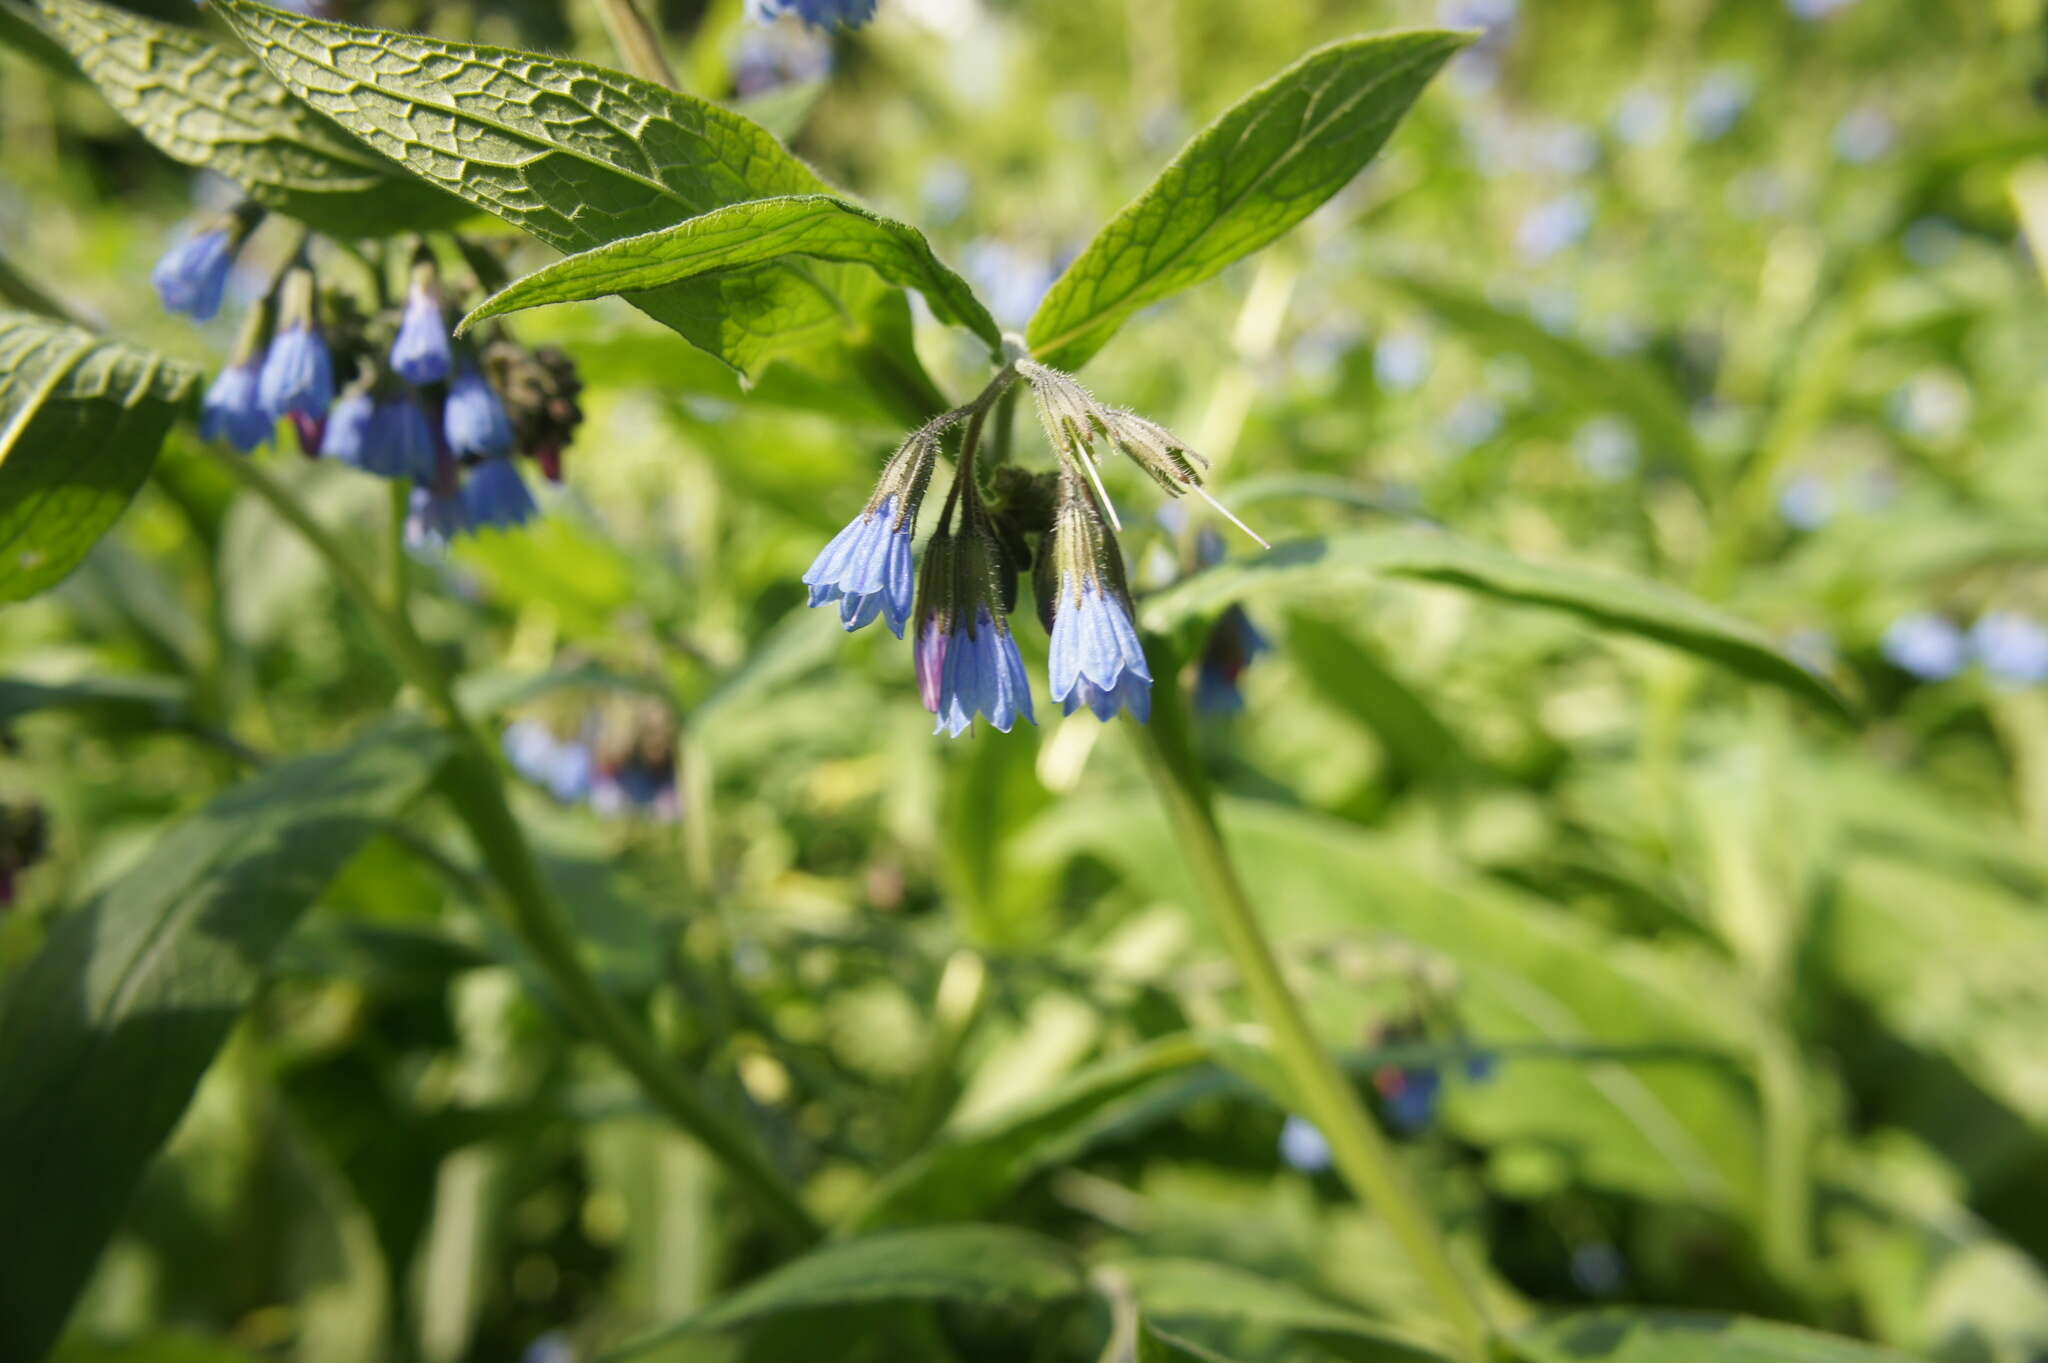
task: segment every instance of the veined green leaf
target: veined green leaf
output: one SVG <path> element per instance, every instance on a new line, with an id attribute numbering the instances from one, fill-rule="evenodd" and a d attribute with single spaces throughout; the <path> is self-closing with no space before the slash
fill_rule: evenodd
<path id="1" fill-rule="evenodd" d="M 86 331 L 27 313 L 0 312 L 0 602 L 27 598 L 62 581 L 121 514 L 148 473 L 173 420 L 190 399 L 198 376 L 191 369 L 139 348 L 103 340 Z"/>
<path id="2" fill-rule="evenodd" d="M 1350 1306 L 1330 1301 L 1294 1284 L 1264 1277 L 1230 1265 L 1195 1259 L 1150 1258 L 1118 1261 L 1117 1269 L 1127 1280 L 1147 1316 L 1171 1320 L 1215 1320 L 1240 1325 L 1271 1326 L 1311 1336 L 1333 1336 L 1361 1346 L 1388 1363 L 1442 1363 L 1443 1353 Z"/>
<path id="3" fill-rule="evenodd" d="M 266 963 L 305 910 L 362 844 L 425 789 L 446 750 L 440 735 L 417 720 L 394 720 L 345 750 L 297 759 L 219 797 L 166 834 L 135 868 L 90 905 L 60 920 L 43 950 L 18 975 L 0 1008 L 0 1167 L 0 1217 L 9 1228 L 9 1269 L 0 1276 L 0 1357 L 35 1361 L 49 1348 L 150 1157 L 169 1134 L 207 1066 L 252 995 Z"/>
<path id="4" fill-rule="evenodd" d="M 40 0 L 43 24 L 122 117 L 167 155 L 188 165 L 216 171 L 242 186 L 257 201 L 339 235 L 379 235 L 457 221 L 470 212 L 457 200 L 382 161 L 293 98 L 254 59 L 221 47 L 190 28 L 164 24 L 97 0 Z"/>
<path id="5" fill-rule="evenodd" d="M 693 1316 L 609 1356 L 621 1360 L 682 1334 L 728 1329 L 783 1314 L 832 1306 L 900 1300 L 945 1301 L 974 1303 L 1049 1302 L 1077 1295 L 1086 1288 L 1080 1265 L 1063 1246 L 1043 1236 L 1007 1227 L 968 1224 L 902 1231 L 832 1244 L 791 1262 Z"/>
<path id="6" fill-rule="evenodd" d="M 1309 600 L 1354 593 L 1385 577 L 1434 581 L 1510 601 L 1546 606 L 1575 614 L 1604 629 L 1629 633 L 1680 648 L 1748 678 L 1784 689 L 1843 717 L 1854 716 L 1849 704 L 1824 680 L 1799 665 L 1748 624 L 1672 587 L 1600 569 L 1528 561 L 1494 548 L 1428 529 L 1351 533 L 1284 544 L 1265 554 L 1212 567 L 1146 600 L 1143 611 L 1146 624 L 1157 629 L 1237 600 Z"/>
<path id="7" fill-rule="evenodd" d="M 1345 40 L 1316 50 L 1237 103 L 1190 142 L 1150 187 L 1111 220 L 1051 288 L 1028 325 L 1027 339 L 1035 358 L 1056 368 L 1077 369 L 1134 313 L 1212 275 L 1284 234 L 1350 181 L 1370 161 L 1434 74 L 1473 35 L 1420 29 Z"/>
<path id="8" fill-rule="evenodd" d="M 965 280 L 937 260 L 924 236 L 914 228 L 828 195 L 799 195 L 734 204 L 657 231 L 617 241 L 558 261 L 518 280 L 480 304 L 456 328 L 458 334 L 483 319 L 531 307 L 639 292 L 722 270 L 754 266 L 792 256 L 868 267 L 891 283 L 921 291 L 940 320 L 966 326 L 997 352 L 1001 344 L 1001 331 Z"/>
<path id="9" fill-rule="evenodd" d="M 1607 1363 L 1909 1363 L 1905 1354 L 1792 1326 L 1728 1316 L 1674 1312 L 1642 1312 L 1616 1309 L 1572 1315 L 1521 1331 L 1513 1338 L 1512 1348 L 1529 1363 L 1581 1363 L 1585 1360 L 1603 1360 Z"/>
<path id="10" fill-rule="evenodd" d="M 328 22 L 239 0 L 222 0 L 217 9 L 289 90 L 391 160 L 564 252 L 585 251 L 748 199 L 829 193 L 829 187 L 764 129 L 732 111 L 608 69 L 573 60 Z M 688 280 L 637 294 L 634 304 L 747 375 L 779 356 L 846 342 L 849 334 L 881 343 L 910 378 L 930 387 L 908 352 L 903 295 L 861 266 L 784 261 Z"/>
<path id="11" fill-rule="evenodd" d="M 1637 360 L 1604 353 L 1575 338 L 1550 331 L 1529 316 L 1505 309 L 1456 287 L 1411 276 L 1387 276 L 1386 282 L 1415 300 L 1484 350 L 1511 352 L 1525 361 L 1540 375 L 1548 390 L 1575 397 L 1589 413 L 1612 413 L 1628 419 L 1653 455 L 1665 455 L 1676 461 L 1697 484 L 1708 478 L 1707 462 L 1698 445 L 1683 400 L 1661 378 Z"/>

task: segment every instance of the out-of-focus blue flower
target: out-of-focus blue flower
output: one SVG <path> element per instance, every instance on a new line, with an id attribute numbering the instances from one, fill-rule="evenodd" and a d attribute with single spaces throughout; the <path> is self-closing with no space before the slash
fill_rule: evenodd
<path id="1" fill-rule="evenodd" d="M 259 397 L 260 364 L 252 359 L 231 364 L 222 370 L 209 388 L 203 400 L 200 427 L 202 438 L 226 443 L 238 452 L 246 454 L 269 442 L 274 435 L 275 422 L 265 409 Z"/>
<path id="2" fill-rule="evenodd" d="M 1971 630 L 1971 645 L 1976 657 L 1994 679 L 2011 686 L 2036 685 L 2048 680 L 2048 629 L 2036 620 L 2014 611 L 1994 610 L 1982 615 Z"/>
<path id="3" fill-rule="evenodd" d="M 1428 338 L 1420 332 L 1412 330 L 1400 330 L 1385 334 L 1374 348 L 1374 370 L 1376 379 L 1382 387 L 1392 391 L 1411 391 L 1419 387 L 1427 378 L 1433 363 L 1431 347 Z"/>
<path id="4" fill-rule="evenodd" d="M 1688 126 L 1694 138 L 1703 142 L 1718 140 L 1733 130 L 1753 99 L 1755 86 L 1753 77 L 1741 67 L 1719 67 L 1709 72 L 1688 100 L 1686 114 Z"/>
<path id="5" fill-rule="evenodd" d="M 880 616 L 900 639 L 912 608 L 914 588 L 912 541 L 914 509 L 899 516 L 900 497 L 891 495 L 861 513 L 829 541 L 802 579 L 809 588 L 809 605 L 815 607 L 839 599 L 842 622 L 848 631 L 858 630 Z"/>
<path id="6" fill-rule="evenodd" d="M 1823 19 L 1854 4 L 1857 0 L 1786 0 L 1788 8 L 1798 17 L 1807 20 L 1816 20 Z"/>
<path id="7" fill-rule="evenodd" d="M 1061 581 L 1059 603 L 1052 630 L 1049 669 L 1052 699 L 1063 704 L 1063 712 L 1070 715 L 1085 706 L 1105 723 L 1125 708 L 1140 722 L 1149 720 L 1152 678 L 1126 599 L 1116 585 L 1078 577 Z"/>
<path id="8" fill-rule="evenodd" d="M 421 403 L 409 392 L 375 390 L 360 387 L 349 390 L 333 405 L 320 446 L 320 454 L 381 477 L 431 480 L 437 471 L 437 454 L 431 426 Z"/>
<path id="9" fill-rule="evenodd" d="M 1197 710 L 1210 715 L 1232 715 L 1242 711 L 1245 703 L 1241 687 L 1242 676 L 1257 655 L 1271 650 L 1271 644 L 1253 624 L 1241 606 L 1233 604 L 1219 616 L 1206 641 L 1198 662 L 1194 701 Z"/>
<path id="10" fill-rule="evenodd" d="M 1327 1171 L 1332 1165 L 1332 1153 L 1326 1138 L 1317 1126 L 1299 1115 L 1289 1115 L 1285 1122 L 1278 1141 L 1278 1152 L 1283 1162 L 1300 1172 L 1313 1174 Z"/>
<path id="11" fill-rule="evenodd" d="M 1533 261 L 1545 260 L 1582 241 L 1593 223 L 1593 207 L 1591 197 L 1582 192 L 1575 191 L 1546 201 L 1526 213 L 1518 224 L 1515 235 L 1516 250 L 1523 258 Z"/>
<path id="12" fill-rule="evenodd" d="M 471 530 L 464 501 L 458 487 L 444 487 L 438 478 L 433 484 L 415 486 L 410 495 L 405 535 L 408 547 L 416 549 L 444 549 L 457 538 Z"/>
<path id="13" fill-rule="evenodd" d="M 514 431 L 502 400 L 472 356 L 465 354 L 458 359 L 445 404 L 443 421 L 445 438 L 451 451 L 460 457 L 487 458 L 509 454 L 514 444 Z"/>
<path id="14" fill-rule="evenodd" d="M 932 615 L 921 621 L 913 649 L 922 702 L 938 718 L 934 732 L 956 737 L 970 729 L 977 714 L 984 715 L 999 732 L 1009 732 L 1019 717 L 1035 723 L 1029 684 L 1018 647 L 1007 625 L 982 604 L 969 619 L 943 619 Z"/>
<path id="15" fill-rule="evenodd" d="M 1832 671 L 1838 661 L 1835 640 L 1827 630 L 1812 625 L 1791 631 L 1783 640 L 1784 651 L 1796 662 L 1810 672 L 1823 675 Z"/>
<path id="16" fill-rule="evenodd" d="M 1618 481 L 1632 474 L 1638 466 L 1640 455 L 1639 444 L 1633 427 L 1624 419 L 1610 415 L 1593 418 L 1584 423 L 1575 434 L 1573 444 L 1575 458 L 1588 474 L 1602 481 Z"/>
<path id="17" fill-rule="evenodd" d="M 870 21 L 876 12 L 877 0 L 749 0 L 749 11 L 757 22 L 771 22 L 786 14 L 793 14 L 812 27 L 858 27 Z"/>
<path id="18" fill-rule="evenodd" d="M 1966 233 L 1955 223 L 1943 217 L 1930 216 L 1915 219 L 1902 234 L 1902 247 L 1908 258 L 1919 267 L 1930 269 L 1946 264 L 1955 257 L 1963 242 Z"/>
<path id="19" fill-rule="evenodd" d="M 1881 652 L 1895 667 L 1923 681 L 1935 682 L 1950 679 L 1962 671 L 1968 660 L 1968 644 L 1962 632 L 1945 617 L 1929 612 L 1914 612 L 1898 618 L 1887 629 L 1881 641 Z"/>
<path id="20" fill-rule="evenodd" d="M 522 1355 L 521 1363 L 576 1363 L 574 1353 L 567 1335 L 560 1331 L 550 1331 L 534 1339 Z"/>
<path id="21" fill-rule="evenodd" d="M 217 315 L 236 248 L 235 235 L 228 225 L 214 225 L 174 245 L 159 259 L 151 276 L 165 309 L 187 315 L 198 321 L 206 321 Z"/>
<path id="22" fill-rule="evenodd" d="M 1490 1082 L 1498 1072 L 1499 1058 L 1496 1053 L 1489 1051 L 1478 1051 L 1468 1056 L 1465 1066 L 1465 1076 L 1468 1081 L 1474 1083 L 1483 1083 Z"/>
<path id="23" fill-rule="evenodd" d="M 519 720 L 508 726 L 502 740 L 508 761 L 523 777 L 546 788 L 555 799 L 567 804 L 580 803 L 591 795 L 596 767 L 592 745 L 583 739 L 561 738 L 545 725 L 535 720 Z"/>
<path id="24" fill-rule="evenodd" d="M 1818 530 L 1827 524 L 1834 512 L 1834 497 L 1827 481 L 1818 474 L 1807 472 L 1795 475 L 1780 488 L 1777 500 L 1781 518 L 1793 529 L 1806 532 Z"/>
<path id="25" fill-rule="evenodd" d="M 1576 177 L 1591 171 L 1598 163 L 1600 155 L 1600 142 L 1596 133 L 1584 125 L 1573 123 L 1559 123 L 1532 133 L 1532 149 L 1535 160 L 1545 169 L 1561 175 Z"/>
<path id="26" fill-rule="evenodd" d="M 1607 1242 L 1576 1246 L 1570 1254 L 1570 1272 L 1574 1285 L 1587 1296 L 1598 1298 L 1610 1297 L 1620 1291 L 1626 1280 L 1626 1263 L 1619 1250 Z"/>
<path id="27" fill-rule="evenodd" d="M 1896 126 L 1884 110 L 1874 105 L 1863 105 L 1844 116 L 1835 127 L 1833 141 L 1837 156 L 1846 163 L 1854 165 L 1872 164 L 1888 155 L 1896 143 Z"/>
<path id="28" fill-rule="evenodd" d="M 832 70 L 832 49 L 829 37 L 813 31 L 778 25 L 769 28 L 751 30 L 742 34 L 733 66 L 734 91 L 741 99 L 759 96 L 791 85 L 821 79 Z"/>
<path id="29" fill-rule="evenodd" d="M 331 356 L 323 338 L 311 324 L 302 324 L 283 328 L 271 342 L 259 378 L 259 395 L 264 408 L 274 419 L 298 414 L 318 421 L 327 415 L 334 392 Z"/>
<path id="30" fill-rule="evenodd" d="M 945 159 L 934 163 L 926 172 L 920 191 L 926 218 L 934 223 L 943 224 L 956 220 L 969 204 L 973 186 L 972 176 L 965 166 L 957 160 Z"/>
<path id="31" fill-rule="evenodd" d="M 1442 1088 L 1442 1075 L 1435 1067 L 1410 1067 L 1390 1064 L 1381 1066 L 1374 1074 L 1374 1084 L 1381 1098 L 1389 1123 L 1401 1132 L 1412 1134 L 1427 1128 L 1434 1119 Z"/>
<path id="32" fill-rule="evenodd" d="M 438 383 L 449 375 L 452 358 L 451 338 L 438 293 L 430 281 L 416 279 L 409 292 L 399 330 L 389 353 L 391 369 L 412 384 Z"/>
<path id="33" fill-rule="evenodd" d="M 1927 369 L 1915 374 L 1892 393 L 1887 401 L 1887 412 L 1894 425 L 1903 433 L 1916 439 L 1933 443 L 1949 440 L 1961 433 L 1971 419 L 1974 403 L 1971 389 L 1966 382 L 1952 373 L 1941 369 Z"/>
<path id="34" fill-rule="evenodd" d="M 511 528 L 525 523 L 538 514 L 538 508 L 522 476 L 509 458 L 495 457 L 482 460 L 470 470 L 462 490 L 463 505 L 470 527 L 479 530 L 487 528 Z"/>
<path id="35" fill-rule="evenodd" d="M 1480 29 L 1487 30 L 1512 23 L 1518 15 L 1518 0 L 1438 0 L 1437 15 L 1439 25 L 1446 28 Z"/>
<path id="36" fill-rule="evenodd" d="M 1616 137 L 1628 146 L 1643 146 L 1663 138 L 1670 121 L 1669 99 L 1661 92 L 1648 87 L 1636 86 L 1625 92 L 1617 103 L 1610 117 L 1610 123 Z"/>
<path id="37" fill-rule="evenodd" d="M 1059 266 L 1049 253 L 984 236 L 969 243 L 962 257 L 963 272 L 986 302 L 995 320 L 1007 326 L 1021 327 L 1030 318 L 1058 276 Z"/>
<path id="38" fill-rule="evenodd" d="M 1491 397 L 1481 394 L 1466 394 L 1455 403 L 1445 420 L 1445 434 L 1452 443 L 1461 450 L 1470 449 L 1491 439 L 1501 431 L 1504 417 L 1501 404 Z"/>

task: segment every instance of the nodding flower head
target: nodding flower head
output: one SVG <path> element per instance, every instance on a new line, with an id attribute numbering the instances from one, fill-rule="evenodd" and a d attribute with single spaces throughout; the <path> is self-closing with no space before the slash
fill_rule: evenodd
<path id="1" fill-rule="evenodd" d="M 326 416 L 334 394 L 332 360 L 316 319 L 316 283 L 311 271 L 301 264 L 288 271 L 282 287 L 278 330 L 268 346 L 258 387 L 263 405 L 272 417 L 303 416 L 318 420 Z"/>
<path id="2" fill-rule="evenodd" d="M 867 506 L 824 547 L 802 579 L 809 588 L 809 605 L 816 607 L 837 599 L 843 624 L 849 632 L 863 627 L 880 616 L 899 639 L 910 616 L 914 585 L 912 543 L 918 512 L 936 461 L 943 424 L 933 423 L 913 434 L 889 461 Z"/>
<path id="3" fill-rule="evenodd" d="M 202 402 L 200 428 L 203 439 L 225 442 L 240 453 L 249 453 L 274 438 L 275 422 L 261 402 L 259 390 L 263 357 L 270 338 L 272 311 L 267 299 L 252 308 L 243 325 L 234 356 L 212 383 Z"/>
<path id="4" fill-rule="evenodd" d="M 515 434 L 502 400 L 471 353 L 458 356 L 444 409 L 444 431 L 449 448 L 457 455 L 472 458 L 490 458 L 511 453 Z"/>
<path id="5" fill-rule="evenodd" d="M 391 369 L 411 383 L 424 385 L 445 380 L 451 371 L 452 345 L 443 307 L 437 271 L 431 256 L 423 246 L 414 261 L 410 286 L 398 333 L 388 355 Z"/>
<path id="6" fill-rule="evenodd" d="M 920 578 L 913 652 L 922 700 L 938 720 L 934 731 L 956 737 L 968 731 L 979 713 L 1001 732 L 1010 732 L 1019 716 L 1035 724 L 1027 674 L 1001 605 L 996 543 L 981 524 L 977 497 L 970 492 L 967 524 L 956 538 L 948 516 L 928 542 Z"/>
<path id="7" fill-rule="evenodd" d="M 1270 650 L 1271 645 L 1253 624 L 1241 605 L 1231 604 L 1217 619 L 1199 656 L 1193 702 L 1197 710 L 1211 715 L 1230 715 L 1242 711 L 1245 703 L 1241 687 L 1242 676 L 1256 655 Z"/>
<path id="8" fill-rule="evenodd" d="M 472 528 L 462 493 L 453 480 L 417 484 L 410 493 L 405 534 L 407 547 L 441 549 Z"/>
<path id="9" fill-rule="evenodd" d="M 224 295 L 227 277 L 235 256 L 260 217 L 260 211 L 248 205 L 231 212 L 171 247 L 158 261 L 151 276 L 165 309 L 205 322 L 216 315 Z"/>
<path id="10" fill-rule="evenodd" d="M 785 14 L 795 14 L 806 24 L 816 28 L 839 27 L 858 27 L 870 21 L 876 12 L 877 0 L 750 0 L 749 11 L 757 22 L 772 22 Z"/>
<path id="11" fill-rule="evenodd" d="M 432 427 L 417 396 L 387 379 L 374 378 L 352 385 L 333 406 L 320 447 L 320 454 L 382 477 L 431 480 L 437 471 L 437 454 Z"/>
<path id="12" fill-rule="evenodd" d="M 495 457 L 480 461 L 470 472 L 461 494 L 469 523 L 474 529 L 516 527 L 538 515 L 538 508 L 523 478 L 509 458 Z"/>
<path id="13" fill-rule="evenodd" d="M 1124 708 L 1140 721 L 1149 719 L 1152 678 L 1137 631 L 1119 548 L 1087 490 L 1070 474 L 1065 480 L 1053 536 L 1045 549 L 1047 562 L 1053 581 L 1049 600 L 1041 599 L 1041 610 L 1050 614 L 1051 650 L 1049 664 L 1051 695 L 1070 715 L 1084 706 L 1105 722 Z"/>

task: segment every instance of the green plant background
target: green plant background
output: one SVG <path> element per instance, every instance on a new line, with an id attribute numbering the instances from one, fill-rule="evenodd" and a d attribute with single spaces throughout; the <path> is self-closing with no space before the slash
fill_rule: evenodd
<path id="1" fill-rule="evenodd" d="M 2048 1355 L 2048 704 L 1977 669 L 1923 685 L 1884 660 L 1880 638 L 1906 612 L 2048 611 L 2043 288 L 2018 209 L 2048 147 L 2048 33 L 2040 0 L 1860 0 L 1815 23 L 1774 0 L 1524 0 L 1512 25 L 1455 60 L 1364 175 L 1276 245 L 1127 322 L 1086 371 L 1102 396 L 1166 422 L 1214 458 L 1218 493 L 1274 541 L 1325 540 L 1305 569 L 1234 543 L 1229 564 L 1144 606 L 1181 647 L 1234 598 L 1277 645 L 1245 674 L 1246 711 L 1190 732 L 1253 901 L 1321 1037 L 1369 1088 L 1379 1037 L 1426 1000 L 1432 1031 L 1392 1057 L 1447 1072 L 1441 1113 L 1396 1151 L 1523 1358 L 1870 1358 L 1774 1320 L 1954 1363 L 2025 1363 Z M 52 847 L 0 924 L 17 1055 L 57 1046 L 29 965 L 137 904 L 133 871 L 173 867 L 261 766 L 278 828 L 313 804 L 332 883 L 304 885 L 267 970 L 168 978 L 162 997 L 220 1014 L 224 1044 L 152 1157 L 147 1048 L 126 1099 L 91 1109 L 16 1088 L 0 1110 L 79 1129 L 66 1168 L 0 1168 L 0 1208 L 113 1225 L 55 1359 L 498 1361 L 554 1331 L 587 1355 L 665 1330 L 648 1359 L 1402 1358 L 1448 1346 L 1436 1308 L 1373 1209 L 1277 1157 L 1283 1110 L 1219 935 L 1129 732 L 1076 718 L 950 744 L 930 738 L 903 647 L 804 610 L 799 574 L 865 496 L 907 422 L 889 394 L 819 368 L 771 367 L 755 388 L 616 299 L 517 315 L 519 336 L 569 348 L 589 382 L 588 417 L 544 520 L 415 567 L 413 625 L 480 721 L 652 692 L 683 732 L 683 821 L 604 820 L 517 786 L 512 807 L 603 991 L 766 1150 L 836 1241 L 806 1258 L 575 1024 L 583 1014 L 499 913 L 477 850 L 380 728 L 416 693 L 325 565 L 179 423 L 121 524 L 58 589 L 0 612 L 0 797 L 45 805 Z M 883 0 L 880 22 L 836 43 L 830 78 L 752 106 L 823 178 L 924 233 L 991 303 L 1077 253 L 1203 123 L 1319 42 L 1442 18 L 1420 0 Z M 81 319 L 196 370 L 217 368 L 234 323 L 199 330 L 156 309 L 147 272 L 204 188 L 30 43 L 0 49 L 0 257 Z M 350 19 L 616 64 L 595 5 L 375 4 Z M 384 497 L 365 480 L 273 452 L 258 464 L 375 577 L 387 558 Z M 751 29 L 722 1 L 662 5 L 657 23 L 686 90 L 725 103 Z M 919 353 L 938 389 L 962 401 L 986 379 L 986 344 L 919 311 Z M 1168 541 L 1136 476 L 1118 480 L 1134 563 Z M 1750 92 L 1732 127 L 1707 137 L 1688 103 L 1731 77 Z M 1833 513 L 1818 529 L 1788 524 L 1779 498 L 1801 478 L 1824 485 Z M 327 785 L 331 749 L 386 775 L 357 808 Z M 1843 156 L 1844 120 L 1879 112 L 1893 135 L 1873 160 Z M 0 1302 L 39 1281 L 0 1231 Z M 308 870 L 252 833 L 230 863 Z M 1472 1046 L 1498 1056 L 1490 1079 L 1462 1077 Z M 148 1158 L 131 1201 L 108 1169 Z"/>

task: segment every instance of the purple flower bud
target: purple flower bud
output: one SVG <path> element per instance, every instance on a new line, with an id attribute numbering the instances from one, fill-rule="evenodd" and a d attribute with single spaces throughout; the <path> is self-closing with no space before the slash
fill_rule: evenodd
<path id="1" fill-rule="evenodd" d="M 508 454 L 513 449 L 514 433 L 503 402 L 472 356 L 464 355 L 458 361 L 445 406 L 444 431 L 449 448 L 459 456 L 486 458 Z"/>
<path id="2" fill-rule="evenodd" d="M 164 307 L 171 312 L 185 314 L 200 322 L 210 320 L 218 312 L 237 243 L 230 226 L 217 225 L 175 244 L 160 258 L 151 275 Z"/>
<path id="3" fill-rule="evenodd" d="M 419 385 L 440 382 L 448 377 L 452 361 L 452 344 L 436 287 L 431 281 L 416 277 L 408 295 L 399 330 L 389 353 L 390 368 L 409 382 Z"/>
<path id="4" fill-rule="evenodd" d="M 259 396 L 260 364 L 254 361 L 241 361 L 224 368 L 209 388 L 202 403 L 200 430 L 203 439 L 225 442 L 238 452 L 246 454 L 269 442 L 275 433 L 275 422 L 263 406 Z"/>
<path id="5" fill-rule="evenodd" d="M 471 470 L 462 492 L 462 499 L 469 523 L 474 529 L 514 527 L 523 524 L 538 514 L 538 508 L 522 477 L 510 459 L 500 457 L 485 459 Z"/>

